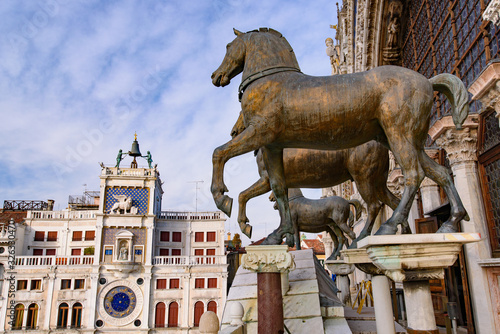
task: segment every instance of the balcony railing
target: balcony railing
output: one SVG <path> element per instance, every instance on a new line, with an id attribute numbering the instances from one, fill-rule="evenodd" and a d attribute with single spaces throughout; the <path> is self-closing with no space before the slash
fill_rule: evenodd
<path id="1" fill-rule="evenodd" d="M 26 219 L 94 219 L 99 211 L 98 210 L 86 211 L 76 211 L 63 210 L 59 211 L 28 211 Z"/>
<path id="2" fill-rule="evenodd" d="M 213 255 L 214 256 L 159 256 L 153 257 L 153 265 L 216 265 L 227 264 L 226 256 L 221 255 L 217 256 Z"/>
<path id="3" fill-rule="evenodd" d="M 158 176 L 159 174 L 157 170 L 155 169 L 143 168 L 145 167 L 137 168 L 127 168 L 107 167 L 103 167 L 101 171 L 101 175 L 107 175 L 112 176 L 110 175 L 119 176 Z"/>
<path id="4" fill-rule="evenodd" d="M 222 212 L 218 211 L 208 212 L 183 212 L 165 211 L 161 211 L 158 217 L 159 219 L 172 220 L 218 220 L 222 219 Z"/>
<path id="5" fill-rule="evenodd" d="M 94 261 L 94 255 L 84 255 L 80 256 L 16 256 L 15 261 L 15 267 L 33 267 L 60 266 L 79 266 L 92 265 Z"/>

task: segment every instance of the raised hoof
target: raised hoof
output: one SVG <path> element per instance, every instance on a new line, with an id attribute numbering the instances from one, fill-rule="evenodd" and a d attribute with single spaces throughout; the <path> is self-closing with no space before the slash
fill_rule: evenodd
<path id="1" fill-rule="evenodd" d="M 457 231 L 457 230 L 452 224 L 448 223 L 444 223 L 438 230 L 436 233 L 456 233 Z"/>
<path id="2" fill-rule="evenodd" d="M 231 216 L 232 205 L 233 203 L 233 199 L 226 195 L 222 195 L 217 201 L 216 199 L 216 206 L 222 211 L 229 217 Z"/>
<path id="3" fill-rule="evenodd" d="M 239 223 L 240 229 L 243 234 L 249 238 L 251 238 L 252 232 L 252 226 L 248 224 L 244 223 Z"/>
<path id="4" fill-rule="evenodd" d="M 375 234 L 376 235 L 394 235 L 396 234 L 398 229 L 385 223 L 386 224 L 382 224 L 381 226 Z"/>

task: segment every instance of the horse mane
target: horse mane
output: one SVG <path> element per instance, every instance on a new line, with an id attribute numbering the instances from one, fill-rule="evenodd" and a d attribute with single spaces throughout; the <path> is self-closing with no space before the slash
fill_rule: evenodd
<path id="1" fill-rule="evenodd" d="M 248 31 L 245 33 L 257 33 L 261 32 L 262 33 L 269 33 L 276 36 L 282 40 L 286 47 L 293 55 L 294 61 L 296 68 L 300 70 L 300 68 L 298 62 L 297 62 L 295 53 L 294 53 L 293 49 L 285 37 L 278 31 L 271 28 L 261 27 L 261 28 Z"/>

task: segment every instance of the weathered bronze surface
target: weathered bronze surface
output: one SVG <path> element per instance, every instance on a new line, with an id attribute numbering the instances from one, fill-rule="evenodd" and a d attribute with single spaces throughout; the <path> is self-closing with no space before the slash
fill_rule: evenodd
<path id="1" fill-rule="evenodd" d="M 263 28 L 258 31 L 243 33 L 235 31 L 237 36 L 227 47 L 227 52 L 221 65 L 212 75 L 212 83 L 217 86 L 226 86 L 240 72 L 246 89 L 241 89 L 241 103 L 245 130 L 229 142 L 215 149 L 213 156 L 213 176 L 211 190 L 217 207 L 227 214 L 231 213 L 232 199 L 224 194 L 227 190 L 223 180 L 224 164 L 231 158 L 261 148 L 272 190 L 276 196 L 282 224 L 265 240 L 269 244 L 279 244 L 285 235 L 288 245 L 293 245 L 293 227 L 288 202 L 283 162 L 283 148 L 306 148 L 336 150 L 353 147 L 374 139 L 390 148 L 402 170 L 405 177 L 405 187 L 401 201 L 390 219 L 381 226 L 377 234 L 395 234 L 398 225 L 406 221 L 415 195 L 424 176 L 428 176 L 444 189 L 451 205 L 450 219 L 442 225 L 438 232 L 454 232 L 466 212 L 446 168 L 439 165 L 427 156 L 424 150 L 435 89 L 447 95 L 452 107 L 452 114 L 456 127 L 460 129 L 468 113 L 468 93 L 460 79 L 450 74 L 442 74 L 429 79 L 416 72 L 396 66 L 381 66 L 366 72 L 333 76 L 315 77 L 302 74 L 290 45 L 280 33 L 271 29 Z"/>
<path id="2" fill-rule="evenodd" d="M 376 141 L 371 141 L 356 147 L 342 150 L 329 151 L 325 150 L 301 149 L 284 149 L 283 159 L 286 188 L 322 188 L 334 186 L 349 180 L 355 181 L 359 192 L 366 204 L 368 213 L 364 228 L 356 239 L 354 243 L 368 235 L 370 235 L 376 218 L 382 206 L 380 201 L 395 210 L 400 200 L 390 192 L 386 183 L 389 166 L 389 160 L 388 149 Z M 249 220 L 246 214 L 246 203 L 252 198 L 263 194 L 271 190 L 268 173 L 265 167 L 262 153 L 259 149 L 256 157 L 260 179 L 247 189 L 240 193 L 238 201 L 239 205 L 238 222 L 243 233 L 251 238 L 252 227 L 248 224 Z M 232 136 L 236 135 L 244 129 L 238 121 L 232 131 Z M 412 233 L 406 220 L 403 224 L 403 233 Z"/>
<path id="3" fill-rule="evenodd" d="M 339 256 L 344 244 L 348 246 L 346 235 L 354 241 L 355 235 L 351 227 L 354 221 L 350 208 L 350 204 L 355 207 L 356 219 L 359 219 L 362 209 L 361 203 L 357 200 L 347 200 L 338 196 L 332 196 L 320 199 L 309 199 L 304 196 L 299 188 L 289 188 L 288 192 L 289 206 L 291 214 L 292 222 L 295 232 L 295 238 L 296 248 L 300 251 L 300 232 L 318 233 L 324 231 L 328 232 L 334 242 L 335 247 L 333 253 L 329 256 L 328 260 L 335 260 Z"/>

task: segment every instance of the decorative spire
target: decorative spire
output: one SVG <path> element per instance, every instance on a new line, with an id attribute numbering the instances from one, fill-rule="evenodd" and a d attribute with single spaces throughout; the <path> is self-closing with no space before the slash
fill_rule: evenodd
<path id="1" fill-rule="evenodd" d="M 134 140 L 137 141 L 137 133 L 135 132 L 134 136 Z"/>

